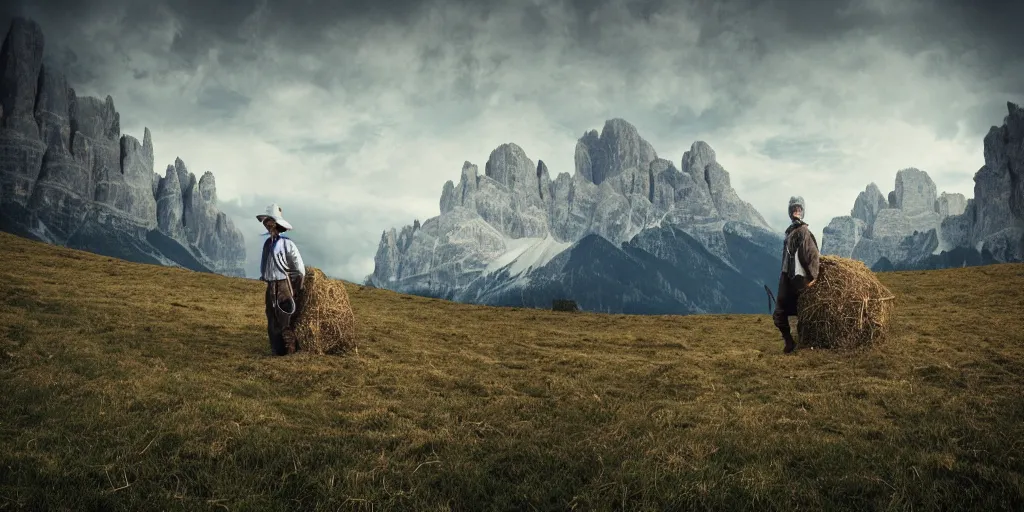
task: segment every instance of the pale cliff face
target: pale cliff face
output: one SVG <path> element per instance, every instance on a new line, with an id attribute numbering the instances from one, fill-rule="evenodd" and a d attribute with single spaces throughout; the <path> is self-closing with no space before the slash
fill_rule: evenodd
<path id="1" fill-rule="evenodd" d="M 60 71 L 43 64 L 45 40 L 39 26 L 30 20 L 15 19 L 6 36 L 0 55 L 0 204 L 6 227 L 50 242 L 143 261 L 183 265 L 233 275 L 244 275 L 245 250 L 241 234 L 217 207 L 213 174 L 207 172 L 198 182 L 179 159 L 163 178 L 154 173 L 153 137 L 147 127 L 141 141 L 120 131 L 120 117 L 111 98 L 79 97 Z"/>
<path id="2" fill-rule="evenodd" d="M 571 289 L 586 296 L 589 304 L 618 311 L 643 311 L 647 300 L 652 310 L 686 312 L 751 308 L 753 293 L 760 308 L 762 269 L 777 277 L 776 253 L 781 239 L 750 204 L 743 201 L 732 187 L 730 177 L 708 144 L 697 140 L 680 160 L 682 171 L 669 161 L 659 158 L 653 147 L 624 119 L 610 119 L 599 135 L 596 130 L 585 133 L 575 146 L 576 174 L 563 173 L 552 179 L 545 164 L 531 160 L 522 147 L 508 142 L 492 151 L 481 175 L 475 165 L 465 162 L 458 183 L 448 181 L 441 187 L 439 216 L 382 234 L 375 260 L 375 272 L 367 279 L 376 286 L 473 302 L 520 304 L 542 303 L 548 294 Z M 641 297 L 610 300 L 605 296 L 629 289 L 632 282 L 644 290 Z M 679 286 L 703 287 L 684 291 Z"/>
<path id="3" fill-rule="evenodd" d="M 826 229 L 823 244 L 824 253 L 859 259 L 871 266 L 884 258 L 894 264 L 906 264 L 929 257 L 937 253 L 959 249 L 989 253 L 994 260 L 1006 262 L 1024 260 L 1024 185 L 1020 175 L 1024 166 L 1024 110 L 1012 103 L 1007 103 L 1008 114 L 1001 126 L 992 128 L 983 140 L 984 166 L 975 173 L 974 198 L 968 199 L 961 194 L 937 193 L 936 186 L 926 172 L 916 169 L 904 169 L 897 173 L 894 189 L 886 202 L 877 187 L 872 183 L 859 196 L 849 217 L 836 217 Z"/>

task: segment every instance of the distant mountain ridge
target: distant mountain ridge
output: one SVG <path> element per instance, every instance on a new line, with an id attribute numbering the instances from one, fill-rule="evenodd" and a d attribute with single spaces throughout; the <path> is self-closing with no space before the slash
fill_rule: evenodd
<path id="1" fill-rule="evenodd" d="M 465 161 L 458 183 L 449 180 L 442 186 L 439 216 L 383 232 L 375 259 L 375 269 L 366 282 L 378 287 L 459 301 L 496 305 L 549 307 L 554 298 L 571 298 L 587 310 L 626 313 L 764 312 L 767 303 L 763 285 L 775 286 L 781 266 L 782 234 L 773 230 L 754 207 L 741 199 L 732 187 L 729 174 L 720 164 L 713 149 L 703 141 L 694 142 L 676 166 L 656 153 L 634 126 L 622 119 L 609 119 L 599 134 L 595 129 L 582 135 L 575 148 L 575 174 L 561 173 L 553 179 L 544 161 L 533 162 L 519 145 L 507 142 L 491 152 L 482 175 L 476 165 Z"/>
<path id="2" fill-rule="evenodd" d="M 168 166 L 164 177 L 154 173 L 153 141 L 149 129 L 145 128 L 142 141 L 121 132 L 119 115 L 111 98 L 79 97 L 67 83 L 63 74 L 44 61 L 44 36 L 37 22 L 15 17 L 0 48 L 0 229 L 49 243 L 139 262 L 176 266 L 234 276 L 244 276 L 245 251 L 243 235 L 218 207 L 214 174 L 207 172 L 197 179 L 180 158 Z"/>
<path id="3" fill-rule="evenodd" d="M 822 251 L 826 254 L 833 254 L 860 260 L 876 270 L 915 270 L 1024 261 L 1024 109 L 1011 102 L 1007 102 L 1008 113 L 1001 126 L 993 126 L 983 140 L 985 164 L 975 174 L 974 198 L 968 199 L 961 194 L 936 194 L 936 186 L 926 172 L 913 168 L 897 171 L 894 190 L 885 197 L 873 182 L 858 196 L 850 215 L 833 218 L 823 232 Z"/>

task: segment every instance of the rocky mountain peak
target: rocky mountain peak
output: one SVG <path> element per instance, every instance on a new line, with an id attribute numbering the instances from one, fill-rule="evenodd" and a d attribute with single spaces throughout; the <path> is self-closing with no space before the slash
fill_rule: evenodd
<path id="1" fill-rule="evenodd" d="M 537 190 L 541 200 L 546 202 L 550 202 L 551 195 L 550 197 L 551 180 L 549 170 L 546 164 L 542 160 L 538 159 L 536 172 L 537 184 Z"/>
<path id="2" fill-rule="evenodd" d="M 116 111 L 112 97 L 108 95 L 105 101 L 95 97 L 76 97 L 71 114 L 73 119 L 72 129 L 81 133 L 89 138 L 113 142 L 117 142 L 121 135 L 119 113 Z"/>
<path id="3" fill-rule="evenodd" d="M 716 162 L 716 154 L 709 144 L 703 141 L 696 141 L 691 144 L 690 149 L 684 152 L 681 163 L 682 171 L 698 177 L 703 180 L 706 167 L 711 164 Z"/>
<path id="4" fill-rule="evenodd" d="M 1024 185 L 1024 110 L 1012 102 L 1008 102 L 1006 115 L 1001 126 L 993 126 L 984 139 L 984 164 L 975 175 L 974 199 L 973 206 L 967 206 L 967 214 L 971 214 L 970 241 L 974 244 L 987 244 L 998 261 L 1015 261 L 1024 258 Z"/>
<path id="5" fill-rule="evenodd" d="M 151 131 L 146 127 L 141 140 L 121 132 L 120 119 L 112 97 L 78 97 L 62 72 L 44 60 L 44 39 L 40 25 L 30 19 L 14 18 L 0 48 L 0 152 L 0 228 L 23 233 L 43 241 L 135 261 L 183 266 L 196 270 L 210 270 L 231 275 L 244 275 L 245 252 L 241 234 L 224 214 L 211 207 L 216 197 L 211 174 L 200 189 L 210 200 L 201 202 L 185 230 L 182 212 L 186 205 L 185 183 L 195 183 L 180 160 L 168 168 L 165 178 L 154 173 L 154 146 Z"/>
<path id="6" fill-rule="evenodd" d="M 441 197 L 439 201 L 439 207 L 441 214 L 444 214 L 450 212 L 456 204 L 455 197 L 455 188 L 454 184 L 450 179 L 443 184 Z"/>
<path id="7" fill-rule="evenodd" d="M 900 209 L 909 214 L 934 211 L 934 205 L 937 198 L 937 190 L 934 182 L 927 173 L 916 168 L 906 168 L 898 171 L 896 176 L 893 207 Z"/>
<path id="8" fill-rule="evenodd" d="M 940 202 L 936 192 L 936 185 L 925 171 L 915 168 L 906 168 L 898 171 L 894 183 L 894 189 L 888 193 L 888 199 L 884 198 L 876 184 L 871 183 L 858 195 L 850 216 L 834 218 L 823 231 L 822 251 L 826 254 L 834 254 L 864 261 L 869 267 L 881 260 L 896 261 L 924 256 L 937 247 L 939 229 L 944 217 L 939 212 Z"/>
<path id="9" fill-rule="evenodd" d="M 143 151 L 151 161 L 154 160 L 154 152 L 151 132 L 148 127 L 144 127 L 143 147 Z"/>
<path id="10" fill-rule="evenodd" d="M 630 169 L 647 170 L 651 162 L 658 158 L 652 145 L 640 136 L 635 126 L 620 118 L 614 118 L 606 121 L 599 136 L 596 130 L 587 131 L 578 141 L 575 156 L 576 172 L 597 185 Z"/>
<path id="11" fill-rule="evenodd" d="M 963 214 L 966 210 L 968 202 L 967 198 L 962 193 L 950 193 L 942 192 L 935 203 L 935 211 L 943 217 L 949 217 Z"/>
<path id="12" fill-rule="evenodd" d="M 190 180 L 189 176 L 190 174 L 185 164 L 180 157 L 176 157 L 173 166 L 177 176 L 179 185 L 181 188 L 181 193 L 183 197 L 186 191 L 190 186 Z"/>
<path id="13" fill-rule="evenodd" d="M 677 210 L 684 210 L 695 219 L 702 217 L 706 219 L 716 217 L 729 221 L 741 222 L 769 231 L 773 231 L 761 214 L 749 203 L 742 200 L 732 186 L 729 172 L 717 162 L 716 153 L 707 142 L 698 140 L 692 143 L 689 150 L 685 151 L 681 160 L 682 171 L 678 171 L 670 162 L 660 160 L 652 163 L 651 172 L 658 172 L 659 182 L 673 183 L 676 190 L 676 197 L 672 200 Z M 668 203 L 666 194 L 658 190 L 659 186 L 655 185 L 652 195 L 660 203 Z"/>
<path id="14" fill-rule="evenodd" d="M 543 160 L 538 159 L 537 166 L 537 173 L 538 177 L 545 175 L 550 175 L 549 170 L 546 164 Z"/>
<path id="15" fill-rule="evenodd" d="M 42 69 L 44 52 L 44 37 L 40 26 L 35 22 L 21 18 L 14 18 L 0 51 L 0 102 L 3 112 L 2 127 L 10 129 L 26 137 L 37 138 L 40 133 L 34 114 L 40 74 Z"/>
<path id="16" fill-rule="evenodd" d="M 961 256 L 969 254 L 974 261 L 1024 261 L 1024 182 L 1020 173 L 1024 166 L 1024 111 L 1009 101 L 1003 126 L 993 126 L 983 139 L 984 165 L 974 175 L 974 198 L 957 193 L 936 194 L 936 185 L 925 171 L 914 168 L 901 169 L 897 173 L 894 188 L 883 205 L 878 193 L 870 187 L 859 197 L 850 217 L 836 217 L 826 229 L 822 252 L 860 259 L 871 266 L 883 260 L 898 267 L 912 268 L 916 265 L 938 265 L 943 262 L 959 265 L 965 261 Z"/>
<path id="17" fill-rule="evenodd" d="M 1024 110 L 1015 103 L 1007 102 L 1008 115 L 1004 119 L 1004 123 L 1001 130 L 1002 147 L 994 152 L 993 156 L 996 164 L 1003 163 L 1007 175 L 1011 183 L 1009 207 L 1016 218 L 1024 222 Z M 1020 249 L 1024 253 L 1024 246 Z M 986 155 L 986 164 L 989 160 Z"/>
<path id="18" fill-rule="evenodd" d="M 173 164 L 167 166 L 164 177 L 162 177 L 158 191 L 162 191 L 166 188 L 171 189 L 166 192 L 176 194 L 180 197 L 181 193 L 180 186 L 179 175 Z M 173 189 L 177 187 L 177 191 Z"/>
<path id="19" fill-rule="evenodd" d="M 761 251 L 775 259 L 782 235 L 774 231 L 751 205 L 741 200 L 731 185 L 729 173 L 715 161 L 714 151 L 704 142 L 695 143 L 685 159 L 696 177 L 680 172 L 670 160 L 659 159 L 653 147 L 640 136 L 635 126 L 617 117 L 606 121 L 602 130 L 587 130 L 575 146 L 576 173 L 561 172 L 553 179 L 545 161 L 537 158 L 535 166 L 523 148 L 510 142 L 491 151 L 482 176 L 471 162 L 464 161 L 458 182 L 447 180 L 441 188 L 440 215 L 412 225 L 383 232 L 375 260 L 375 271 L 368 281 L 390 289 L 455 298 L 462 296 L 484 301 L 482 287 L 503 288 L 504 265 L 515 275 L 550 265 L 552 261 L 569 261 L 571 251 L 593 260 L 596 268 L 607 263 L 600 258 L 619 257 L 587 252 L 597 246 L 580 241 L 599 239 L 612 251 L 652 229 L 684 229 L 711 261 L 720 261 L 724 267 L 749 263 L 751 253 Z M 552 269 L 554 281 L 572 278 Z M 770 275 L 778 271 L 774 260 L 766 265 Z M 548 277 L 537 276 L 536 286 L 544 287 Z"/>
<path id="20" fill-rule="evenodd" d="M 1012 102 L 1007 102 L 1008 115 L 1004 118 L 1004 122 L 1007 132 L 1007 139 L 1014 140 L 1020 140 L 1024 139 L 1024 109 Z"/>
<path id="21" fill-rule="evenodd" d="M 179 174 L 173 164 L 167 166 L 165 176 L 159 180 L 157 191 L 155 195 L 157 204 L 157 221 L 159 229 L 176 239 L 185 239 L 183 219 L 183 213 L 184 205 L 182 189 L 179 179 Z"/>
<path id="22" fill-rule="evenodd" d="M 513 143 L 507 143 L 501 145 L 492 151 L 485 165 L 485 175 L 512 191 L 526 189 L 535 190 L 536 168 L 532 162 L 521 147 Z"/>
<path id="23" fill-rule="evenodd" d="M 876 184 L 872 182 L 858 196 L 855 201 L 854 206 L 850 213 L 852 217 L 863 221 L 869 226 L 873 224 L 880 210 L 884 209 L 889 207 L 888 201 Z"/>
<path id="24" fill-rule="evenodd" d="M 212 205 L 215 205 L 217 201 L 216 190 L 216 184 L 214 174 L 207 170 L 201 177 L 198 182 L 198 190 L 204 201 L 208 202 Z"/>
<path id="25" fill-rule="evenodd" d="M 70 112 L 71 102 L 70 91 L 64 75 L 51 66 L 43 65 L 41 71 L 35 109 L 35 119 L 38 125 L 40 140 L 52 150 L 67 153 L 71 151 L 72 143 L 71 139 Z"/>

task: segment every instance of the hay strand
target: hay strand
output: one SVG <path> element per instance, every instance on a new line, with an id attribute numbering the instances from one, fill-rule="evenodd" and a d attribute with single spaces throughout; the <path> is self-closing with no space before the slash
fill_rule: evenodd
<path id="1" fill-rule="evenodd" d="M 894 307 L 895 295 L 877 279 L 876 275 L 861 261 L 833 256 L 821 256 L 819 275 L 814 285 L 803 293 L 798 302 L 798 333 L 801 345 L 819 348 L 837 348 L 841 349 L 865 347 L 882 343 L 888 338 L 889 328 Z"/>
<path id="2" fill-rule="evenodd" d="M 355 348 L 355 318 L 347 292 L 343 282 L 330 279 L 318 268 L 307 266 L 303 289 L 299 302 L 300 307 L 294 328 L 302 351 L 320 355 L 340 353 Z"/>

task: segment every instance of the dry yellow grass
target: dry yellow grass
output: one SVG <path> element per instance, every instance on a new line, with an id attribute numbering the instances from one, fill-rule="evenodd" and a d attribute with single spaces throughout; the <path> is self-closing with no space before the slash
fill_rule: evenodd
<path id="1" fill-rule="evenodd" d="M 814 284 L 801 295 L 799 301 L 799 343 L 804 347 L 845 349 L 873 346 L 886 341 L 896 297 L 862 261 L 834 256 L 821 256 L 819 275 Z"/>
<path id="2" fill-rule="evenodd" d="M 893 321 L 890 342 L 866 352 L 800 350 L 787 357 L 769 315 L 632 316 L 477 307 L 346 284 L 355 314 L 360 351 L 339 356 L 268 357 L 262 283 L 119 261 L 0 235 L 0 270 L 0 509 L 19 510 L 614 510 L 1011 510 L 1024 508 L 1024 320 L 1024 265 L 1013 265 L 880 275 L 882 282 L 900 296 L 900 314 Z"/>
<path id="3" fill-rule="evenodd" d="M 319 355 L 343 353 L 356 348 L 355 316 L 343 281 L 330 279 L 318 268 L 307 266 L 303 289 L 300 295 L 300 309 L 296 319 L 295 330 L 303 351 Z"/>

